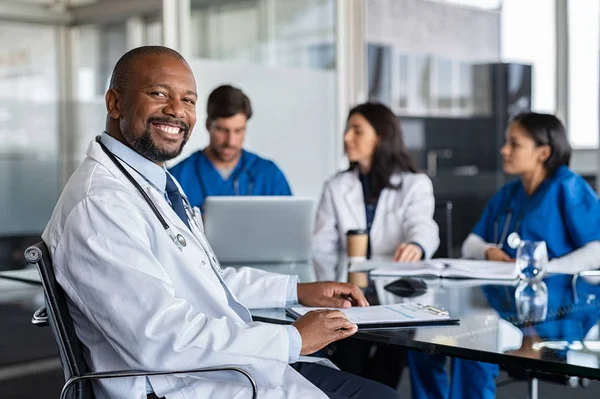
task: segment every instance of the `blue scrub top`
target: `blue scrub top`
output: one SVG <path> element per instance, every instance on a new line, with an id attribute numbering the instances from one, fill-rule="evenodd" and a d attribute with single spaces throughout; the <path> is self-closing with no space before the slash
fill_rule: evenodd
<path id="1" fill-rule="evenodd" d="M 240 160 L 228 178 L 224 179 L 211 162 L 202 151 L 198 151 L 168 170 L 180 183 L 192 206 L 202 207 L 206 196 L 223 196 L 246 195 L 265 196 L 292 195 L 289 185 L 284 175 L 275 163 L 250 152 L 243 150 Z"/>
<path id="2" fill-rule="evenodd" d="M 472 232 L 487 242 L 498 244 L 507 223 L 508 229 L 504 239 L 503 251 L 513 258 L 516 256 L 516 250 L 509 247 L 505 238 L 516 230 L 522 240 L 546 241 L 549 259 L 563 256 L 593 241 L 600 240 L 600 203 L 597 195 L 585 180 L 565 166 L 561 166 L 554 175 L 546 179 L 531 197 L 527 195 L 520 179 L 504 186 L 489 201 L 481 217 Z"/>

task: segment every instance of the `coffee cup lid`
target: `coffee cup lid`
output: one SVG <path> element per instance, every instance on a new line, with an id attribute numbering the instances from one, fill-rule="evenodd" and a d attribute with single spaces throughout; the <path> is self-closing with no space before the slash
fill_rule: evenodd
<path id="1" fill-rule="evenodd" d="M 364 229 L 352 229 L 354 230 L 349 230 L 345 233 L 348 235 L 361 235 L 369 233 Z"/>

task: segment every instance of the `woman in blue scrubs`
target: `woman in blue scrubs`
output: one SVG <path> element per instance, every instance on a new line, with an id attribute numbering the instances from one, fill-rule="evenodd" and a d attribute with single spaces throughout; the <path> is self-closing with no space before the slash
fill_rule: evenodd
<path id="1" fill-rule="evenodd" d="M 506 133 L 506 141 L 501 150 L 504 172 L 520 178 L 502 187 L 489 201 L 479 221 L 463 244 L 462 251 L 465 258 L 512 262 L 516 255 L 516 243 L 520 240 L 546 241 L 549 259 L 548 272 L 571 273 L 600 267 L 600 203 L 596 194 L 583 178 L 569 169 L 571 150 L 563 124 L 554 115 L 531 113 L 523 113 L 512 119 Z M 497 365 L 460 359 L 452 359 L 452 375 L 450 387 L 445 372 L 446 357 L 410 352 L 409 357 L 414 398 L 495 398 L 495 379 L 499 369 Z"/>
<path id="2" fill-rule="evenodd" d="M 511 235 L 524 240 L 546 241 L 550 262 L 547 271 L 558 273 L 571 273 L 600 267 L 600 203 L 597 195 L 585 180 L 568 168 L 571 152 L 563 124 L 554 115 L 528 113 L 514 117 L 507 131 L 506 142 L 501 150 L 504 172 L 521 177 L 504 186 L 488 203 L 480 219 L 463 245 L 463 257 L 499 261 L 512 261 L 516 255 L 516 246 L 509 245 Z"/>

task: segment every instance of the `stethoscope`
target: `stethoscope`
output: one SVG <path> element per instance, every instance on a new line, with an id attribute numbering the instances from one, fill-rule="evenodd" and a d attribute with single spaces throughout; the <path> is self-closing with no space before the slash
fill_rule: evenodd
<path id="1" fill-rule="evenodd" d="M 247 169 L 245 161 L 239 170 L 236 174 L 233 180 L 233 187 L 235 196 L 240 196 L 241 194 L 240 186 L 239 181 L 240 181 L 240 177 L 244 172 L 248 177 L 249 182 L 248 185 L 248 190 L 246 195 L 251 195 L 254 187 L 254 180 L 251 173 Z M 202 173 L 198 173 L 198 179 L 202 192 L 205 197 L 209 195 L 208 194 L 204 181 Z"/>
<path id="2" fill-rule="evenodd" d="M 499 229 L 499 224 L 498 219 L 503 215 L 498 215 L 494 223 L 494 241 L 499 249 L 502 249 L 505 241 L 511 249 L 516 249 L 520 247 L 523 241 L 519 233 L 518 232 L 527 209 L 532 202 L 541 200 L 541 196 L 543 197 L 549 186 L 547 185 L 546 180 L 541 184 L 545 185 L 539 187 L 537 192 L 533 196 L 529 197 L 527 202 L 522 206 L 516 220 L 514 229 L 512 233 L 508 234 L 508 230 L 513 216 L 512 210 L 510 206 L 511 201 L 517 193 L 518 187 L 514 185 L 504 203 L 506 218 L 500 237 L 498 237 Z"/>
<path id="3" fill-rule="evenodd" d="M 180 251 L 184 251 L 182 249 L 188 245 L 182 234 L 175 234 L 171 228 L 149 196 L 131 174 L 126 169 L 113 153 L 102 143 L 100 136 L 96 136 L 96 141 L 108 157 L 131 183 L 142 196 L 153 212 L 171 239 Z M 195 213 L 193 212 L 189 201 L 185 195 L 182 195 L 184 207 L 188 220 L 192 220 L 192 221 L 200 231 L 201 230 Z"/>
<path id="4" fill-rule="evenodd" d="M 496 242 L 499 249 L 503 249 L 504 244 L 505 240 L 509 247 L 513 249 L 517 249 L 521 245 L 522 240 L 518 232 L 523 217 L 522 215 L 518 217 L 515 224 L 514 231 L 508 234 L 508 229 L 510 225 L 512 218 L 513 212 L 509 207 L 506 211 L 506 217 L 504 225 L 500 237 L 498 237 L 499 228 L 499 224 L 498 220 L 500 216 L 497 217 L 494 223 L 494 242 Z M 524 211 L 520 212 L 524 214 Z"/>
<path id="5" fill-rule="evenodd" d="M 247 195 L 251 195 L 254 185 L 254 181 L 251 174 L 246 170 L 245 165 L 239 173 L 238 173 L 234 179 L 233 183 L 234 189 L 234 195 L 236 196 L 240 196 L 239 179 L 240 176 L 244 171 L 248 177 L 249 182 L 248 184 L 248 188 Z"/>
<path id="6" fill-rule="evenodd" d="M 517 186 L 515 186 L 510 192 L 504 203 L 505 214 L 506 216 L 503 228 L 501 233 L 499 236 L 499 218 L 503 215 L 498 215 L 494 223 L 494 241 L 499 249 L 503 249 L 505 241 L 511 249 L 517 249 L 522 243 L 522 238 L 518 232 L 525 214 L 525 212 L 530 202 L 529 200 L 522 206 L 516 219 L 513 231 L 509 235 L 508 231 L 512 220 L 513 214 L 510 204 L 517 191 Z"/>

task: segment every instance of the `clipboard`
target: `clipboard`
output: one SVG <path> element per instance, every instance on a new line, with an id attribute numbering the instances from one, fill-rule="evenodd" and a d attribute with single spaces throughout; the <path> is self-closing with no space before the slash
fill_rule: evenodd
<path id="1" fill-rule="evenodd" d="M 390 305 L 382 305 L 366 307 L 355 307 L 342 309 L 328 308 L 315 308 L 299 306 L 286 308 L 286 313 L 291 317 L 296 319 L 313 310 L 338 310 L 344 313 L 349 320 L 357 325 L 359 330 L 370 329 L 377 329 L 434 325 L 445 325 L 460 324 L 460 319 L 451 317 L 447 311 L 430 305 L 426 305 L 414 302 L 409 302 Z"/>

